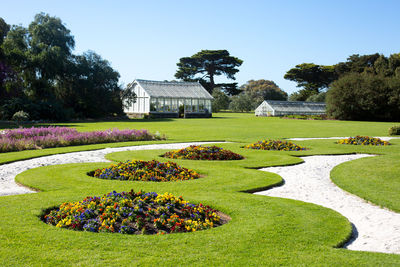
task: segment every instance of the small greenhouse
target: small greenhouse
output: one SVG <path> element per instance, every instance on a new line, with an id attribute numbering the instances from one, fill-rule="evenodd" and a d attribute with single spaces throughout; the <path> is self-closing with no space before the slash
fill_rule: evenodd
<path id="1" fill-rule="evenodd" d="M 187 118 L 192 117 L 212 117 L 211 102 L 213 98 L 204 88 L 200 83 L 194 82 L 163 82 L 137 79 L 127 86 L 128 88 L 132 88 L 137 97 L 136 102 L 123 110 L 129 116 L 140 116 L 144 114 L 148 114 L 154 117 L 183 117 Z"/>
<path id="2" fill-rule="evenodd" d="M 285 101 L 265 100 L 256 108 L 255 113 L 256 116 L 273 116 L 296 115 L 322 115 L 326 114 L 326 104 L 322 102 L 313 102 L 291 101 Z"/>

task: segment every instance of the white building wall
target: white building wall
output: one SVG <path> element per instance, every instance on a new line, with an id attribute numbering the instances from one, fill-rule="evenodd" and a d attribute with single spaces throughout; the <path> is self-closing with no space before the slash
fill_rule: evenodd
<path id="1" fill-rule="evenodd" d="M 134 86 L 134 91 L 136 95 L 137 96 L 136 101 L 131 108 L 128 109 L 128 112 L 137 113 L 146 113 L 150 112 L 150 103 L 149 105 L 150 98 L 148 94 L 145 91 L 140 85 L 136 84 L 135 88 Z"/>
<path id="2" fill-rule="evenodd" d="M 274 116 L 275 114 L 274 110 L 264 101 L 255 109 L 255 115 L 258 116 Z"/>

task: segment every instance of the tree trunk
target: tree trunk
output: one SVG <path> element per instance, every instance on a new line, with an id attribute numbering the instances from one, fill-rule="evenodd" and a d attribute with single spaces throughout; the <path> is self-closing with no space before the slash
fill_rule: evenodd
<path id="1" fill-rule="evenodd" d="M 215 86 L 213 74 L 210 74 L 210 85 L 211 93 L 210 91 L 211 95 Z"/>

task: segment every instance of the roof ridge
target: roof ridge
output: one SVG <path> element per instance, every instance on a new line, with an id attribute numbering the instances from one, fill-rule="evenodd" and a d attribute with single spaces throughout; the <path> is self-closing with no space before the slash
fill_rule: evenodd
<path id="1" fill-rule="evenodd" d="M 300 101 L 293 101 L 277 100 L 265 100 L 263 101 L 271 102 L 289 104 L 327 104 L 324 102 L 316 102 Z"/>
<path id="2" fill-rule="evenodd" d="M 150 80 L 138 79 L 134 79 L 138 82 L 141 82 L 157 84 L 168 84 L 181 85 L 185 84 L 200 85 L 200 83 L 198 82 L 192 82 L 176 81 L 158 81 Z"/>

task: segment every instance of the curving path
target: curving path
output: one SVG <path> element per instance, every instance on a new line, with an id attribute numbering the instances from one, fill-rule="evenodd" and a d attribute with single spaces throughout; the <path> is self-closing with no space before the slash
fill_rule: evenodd
<path id="1" fill-rule="evenodd" d="M 294 199 L 316 204 L 332 209 L 347 217 L 353 226 L 353 239 L 345 247 L 352 250 L 372 251 L 376 252 L 395 253 L 400 254 L 400 214 L 377 206 L 366 202 L 366 201 L 339 188 L 330 179 L 330 172 L 335 166 L 347 161 L 373 156 L 365 154 L 358 154 L 354 155 L 313 156 L 301 157 L 305 162 L 294 166 L 272 167 L 260 169 L 262 171 L 272 172 L 278 174 L 284 179 L 285 183 L 283 186 L 273 188 L 265 191 L 258 192 L 255 194 Z"/>
<path id="2" fill-rule="evenodd" d="M 15 178 L 18 174 L 30 169 L 44 166 L 61 164 L 76 163 L 105 162 L 109 161 L 105 159 L 105 155 L 110 153 L 124 151 L 146 150 L 169 149 L 180 149 L 192 145 L 196 145 L 216 143 L 225 143 L 223 142 L 194 142 L 190 143 L 159 144 L 157 144 L 112 148 L 107 148 L 99 150 L 67 153 L 41 157 L 32 159 L 24 160 L 8 164 L 0 165 L 0 196 L 30 193 L 36 193 L 33 190 L 16 184 Z"/>
<path id="3" fill-rule="evenodd" d="M 395 253 L 400 253 L 400 214 L 380 208 L 342 190 L 330 181 L 330 172 L 333 167 L 343 162 L 369 156 L 369 155 L 357 154 L 359 155 L 315 156 L 303 157 L 305 163 L 293 166 L 264 168 L 262 171 L 274 172 L 282 176 L 286 185 L 261 192 L 255 194 L 295 199 L 317 204 L 336 210 L 348 218 L 354 226 L 356 235 L 353 242 L 347 245 L 348 249 Z M 36 192 L 24 187 L 17 185 L 14 180 L 16 175 L 29 169 L 50 165 L 73 163 L 106 162 L 105 155 L 113 152 L 143 150 L 170 149 L 180 149 L 188 146 L 224 142 L 194 142 L 192 143 L 157 144 L 103 149 L 99 150 L 68 153 L 48 156 L 0 165 L 0 196 L 30 193 Z"/>

